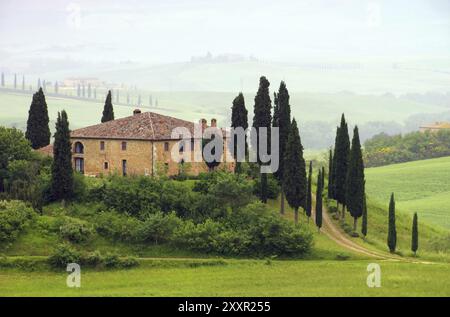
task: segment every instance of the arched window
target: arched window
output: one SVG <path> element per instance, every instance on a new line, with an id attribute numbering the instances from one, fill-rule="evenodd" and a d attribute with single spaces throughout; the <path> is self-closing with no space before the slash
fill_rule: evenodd
<path id="1" fill-rule="evenodd" d="M 79 154 L 83 154 L 84 152 L 84 147 L 82 143 L 80 142 L 76 142 L 74 146 L 74 152 Z"/>

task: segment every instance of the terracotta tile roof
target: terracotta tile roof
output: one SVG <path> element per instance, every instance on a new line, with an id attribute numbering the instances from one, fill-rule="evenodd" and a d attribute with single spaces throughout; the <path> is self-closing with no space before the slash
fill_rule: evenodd
<path id="1" fill-rule="evenodd" d="M 38 149 L 36 150 L 35 151 L 40 153 L 44 155 L 53 157 L 53 146 L 54 145 L 50 144 L 46 146 Z"/>
<path id="2" fill-rule="evenodd" d="M 174 128 L 179 127 L 187 127 L 193 135 L 194 127 L 194 123 L 187 121 L 151 112 L 143 112 L 127 117 L 75 130 L 71 131 L 71 138 L 92 138 L 115 139 L 159 140 L 171 139 L 171 133 Z"/>

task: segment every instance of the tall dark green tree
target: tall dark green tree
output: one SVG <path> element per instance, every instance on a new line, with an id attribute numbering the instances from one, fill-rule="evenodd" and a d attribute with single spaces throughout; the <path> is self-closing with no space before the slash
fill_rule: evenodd
<path id="1" fill-rule="evenodd" d="M 47 106 L 44 93 L 41 87 L 39 91 L 34 94 L 31 105 L 29 109 L 29 114 L 27 122 L 27 128 L 25 136 L 30 141 L 32 148 L 37 149 L 46 146 L 50 143 L 50 138 L 51 136 L 49 128 L 49 119 Z"/>
<path id="2" fill-rule="evenodd" d="M 325 172 L 325 168 L 323 165 L 321 169 L 322 173 L 321 175 L 322 177 L 322 192 L 324 191 L 325 185 L 325 176 L 326 176 Z"/>
<path id="3" fill-rule="evenodd" d="M 56 125 L 56 131 L 54 137 L 54 144 L 53 153 L 54 157 L 52 165 L 51 191 L 53 200 L 70 200 L 73 196 L 74 189 L 73 180 L 73 174 L 70 135 L 69 123 L 67 114 L 64 110 L 58 114 Z"/>
<path id="4" fill-rule="evenodd" d="M 414 213 L 412 228 L 412 236 L 411 249 L 415 256 L 417 252 L 419 244 L 418 237 L 418 218 L 417 213 Z"/>
<path id="5" fill-rule="evenodd" d="M 245 100 L 243 95 L 241 91 L 238 96 L 234 98 L 232 105 L 232 110 L 231 127 L 235 129 L 241 127 L 245 131 L 248 127 L 248 112 L 245 106 Z M 235 170 L 236 173 L 242 173 L 242 166 L 241 162 L 238 162 L 238 158 L 240 160 L 245 159 L 238 157 L 237 148 L 237 135 L 234 135 L 234 157 L 236 161 L 236 165 Z M 244 155 L 248 154 L 247 153 L 247 140 L 245 140 L 245 144 Z"/>
<path id="6" fill-rule="evenodd" d="M 388 226 L 388 231 L 387 244 L 389 249 L 391 253 L 395 252 L 396 248 L 397 239 L 396 226 L 395 205 L 394 193 L 391 194 L 391 195 L 389 207 Z"/>
<path id="7" fill-rule="evenodd" d="M 310 160 L 309 169 L 307 181 L 307 189 L 306 206 L 305 211 L 308 218 L 308 223 L 311 216 L 312 206 L 312 162 Z"/>
<path id="8" fill-rule="evenodd" d="M 335 160 L 334 165 L 335 173 L 333 177 L 334 187 L 334 196 L 338 203 L 342 205 L 342 217 L 343 219 L 345 214 L 346 198 L 346 182 L 348 170 L 349 157 L 350 149 L 350 143 L 348 131 L 348 126 L 344 114 L 342 114 L 340 126 L 337 131 L 335 149 L 335 155 L 334 153 Z"/>
<path id="9" fill-rule="evenodd" d="M 257 157 L 257 161 L 260 166 L 264 164 L 261 158 L 259 151 L 260 128 L 267 128 L 267 149 L 270 149 L 270 139 L 271 137 L 270 130 L 272 122 L 271 107 L 272 109 L 271 101 L 269 93 L 269 88 L 270 84 L 266 77 L 262 76 L 259 83 L 259 88 L 254 100 L 254 109 L 253 126 L 257 131 L 256 136 L 256 140 L 251 140 L 255 146 L 254 148 L 256 152 Z M 261 201 L 266 204 L 267 201 L 267 173 L 260 173 L 261 177 Z"/>
<path id="10" fill-rule="evenodd" d="M 362 220 L 361 233 L 363 234 L 364 238 L 366 237 L 368 232 L 367 221 L 367 207 L 366 196 L 364 193 L 363 208 Z"/>
<path id="11" fill-rule="evenodd" d="M 322 226 L 323 199 L 322 196 L 324 184 L 323 183 L 322 171 L 320 169 L 318 174 L 317 181 L 316 200 L 315 217 L 315 222 L 319 232 Z"/>
<path id="12" fill-rule="evenodd" d="M 346 202 L 347 208 L 354 220 L 353 230 L 356 232 L 357 224 L 357 219 L 362 216 L 363 212 L 364 198 L 364 166 L 359 136 L 358 127 L 355 126 L 353 135 L 348 167 L 346 189 Z"/>
<path id="13" fill-rule="evenodd" d="M 329 199 L 333 199 L 333 156 L 332 149 L 329 150 L 328 170 L 328 197 Z"/>
<path id="14" fill-rule="evenodd" d="M 111 91 L 108 91 L 107 97 L 106 98 L 102 116 L 101 121 L 102 123 L 114 120 L 114 112 L 111 97 Z"/>
<path id="15" fill-rule="evenodd" d="M 285 154 L 285 151 L 289 133 L 291 121 L 290 97 L 284 81 L 281 81 L 278 92 L 277 94 L 274 94 L 275 98 L 275 103 L 273 123 L 273 127 L 278 127 L 279 131 L 279 157 L 283 158 Z M 281 186 L 281 198 L 280 213 L 283 214 L 284 212 L 284 190 L 282 184 L 284 166 L 284 162 L 281 158 L 279 161 L 279 168 L 274 174 Z"/>
<path id="16" fill-rule="evenodd" d="M 299 207 L 306 209 L 307 183 L 305 161 L 303 155 L 303 148 L 295 119 L 293 119 L 288 138 L 288 142 L 286 146 L 284 168 L 283 187 L 285 191 L 286 198 L 289 204 L 295 210 L 295 223 L 298 223 L 298 211 Z"/>

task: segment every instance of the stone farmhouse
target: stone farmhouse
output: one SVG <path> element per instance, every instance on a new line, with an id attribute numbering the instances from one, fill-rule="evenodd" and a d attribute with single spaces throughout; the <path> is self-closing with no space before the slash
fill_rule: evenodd
<path id="1" fill-rule="evenodd" d="M 203 160 L 195 162 L 193 158 L 195 145 L 201 151 L 201 140 L 191 139 L 191 153 L 192 161 L 187 163 L 172 159 L 171 151 L 173 146 L 177 146 L 179 152 L 186 155 L 183 144 L 186 140 L 180 142 L 181 138 L 175 139 L 171 137 L 172 130 L 178 127 L 187 128 L 194 137 L 194 123 L 187 121 L 151 112 L 142 112 L 137 108 L 131 116 L 75 130 L 71 132 L 73 166 L 76 171 L 85 175 L 95 177 L 115 173 L 122 175 L 144 175 L 151 176 L 164 175 L 171 176 L 176 175 L 183 171 L 188 174 L 196 175 L 201 172 L 205 172 L 210 169 Z M 234 171 L 234 162 L 231 158 L 227 145 L 226 135 L 224 133 L 224 156 L 226 156 L 226 162 L 222 162 L 218 167 L 230 171 Z M 206 119 L 202 119 L 200 123 L 202 131 L 208 127 Z M 216 127 L 216 119 L 211 119 L 211 127 Z"/>

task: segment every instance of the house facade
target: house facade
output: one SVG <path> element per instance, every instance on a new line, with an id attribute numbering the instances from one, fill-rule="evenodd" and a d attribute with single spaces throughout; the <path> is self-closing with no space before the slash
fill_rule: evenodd
<path id="1" fill-rule="evenodd" d="M 172 138 L 172 131 L 176 128 L 187 128 L 194 137 L 194 123 L 187 121 L 151 112 L 142 112 L 136 109 L 131 116 L 71 131 L 71 138 L 73 153 L 72 157 L 74 169 L 82 174 L 95 177 L 114 173 L 122 175 L 143 175 L 152 176 L 165 175 L 169 176 L 176 175 L 183 171 L 188 174 L 195 175 L 210 170 L 204 160 L 194 161 L 194 149 L 201 150 L 202 143 L 200 139 L 191 138 L 190 142 L 190 152 L 184 150 L 189 148 L 183 145 L 185 141 L 180 142 L 180 138 Z M 234 172 L 234 163 L 227 146 L 226 136 L 224 136 L 224 152 L 225 162 L 221 162 L 217 168 Z M 180 155 L 191 157 L 191 162 L 172 158 L 171 152 L 174 146 Z M 206 120 L 202 119 L 200 125 L 202 130 L 208 126 Z M 211 126 L 216 128 L 216 119 L 211 119 Z"/>
<path id="2" fill-rule="evenodd" d="M 450 130 L 450 122 L 434 122 L 436 123 L 421 126 L 420 128 L 420 132 L 427 132 L 425 131 L 433 132 L 437 132 L 443 130 Z"/>

